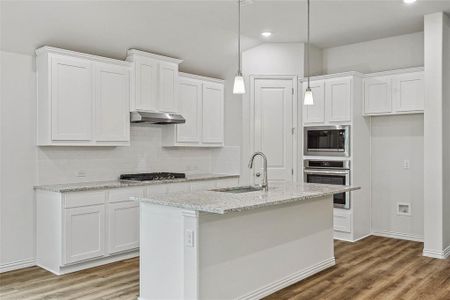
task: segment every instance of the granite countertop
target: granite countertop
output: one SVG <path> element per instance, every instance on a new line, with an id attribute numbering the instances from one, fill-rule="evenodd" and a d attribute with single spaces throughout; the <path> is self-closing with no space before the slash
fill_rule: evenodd
<path id="1" fill-rule="evenodd" d="M 131 187 L 138 186 L 145 186 L 159 184 L 167 184 L 174 183 L 195 181 L 210 180 L 233 178 L 240 177 L 236 174 L 207 174 L 187 174 L 186 178 L 180 179 L 165 180 L 143 181 L 120 180 L 104 181 L 83 182 L 79 183 L 58 184 L 50 185 L 45 185 L 35 186 L 34 189 L 38 190 L 42 190 L 54 192 L 71 192 L 106 189 L 117 188 Z"/>
<path id="2" fill-rule="evenodd" d="M 321 197 L 338 193 L 352 191 L 360 189 L 360 187 L 333 185 L 305 183 L 291 183 L 289 184 L 282 184 L 270 186 L 268 192 L 260 191 L 251 192 L 236 194 L 217 191 L 212 190 L 206 191 L 176 193 L 157 195 L 146 198 L 131 198 L 137 201 L 159 205 L 175 207 L 195 211 L 222 214 L 247 210 L 263 207 L 277 205 Z"/>

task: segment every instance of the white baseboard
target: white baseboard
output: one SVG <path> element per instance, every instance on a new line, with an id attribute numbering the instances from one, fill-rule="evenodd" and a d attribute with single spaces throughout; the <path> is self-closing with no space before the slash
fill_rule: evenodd
<path id="1" fill-rule="evenodd" d="M 423 256 L 440 259 L 446 259 L 450 257 L 450 245 L 443 250 L 442 251 L 429 249 L 424 249 L 423 252 Z"/>
<path id="2" fill-rule="evenodd" d="M 271 283 L 256 290 L 240 297 L 237 299 L 247 300 L 260 299 L 284 288 L 304 279 L 313 275 L 319 272 L 335 265 L 335 258 L 333 257 L 312 266 L 299 271 L 295 273 L 285 277 L 275 282 Z"/>
<path id="3" fill-rule="evenodd" d="M 419 242 L 423 242 L 423 236 L 408 234 L 396 232 L 384 231 L 373 231 L 371 235 L 385 237 L 390 238 L 406 240 Z"/>
<path id="4" fill-rule="evenodd" d="M 0 273 L 2 273 L 19 269 L 35 266 L 36 264 L 35 259 L 33 258 L 28 258 L 30 259 L 26 259 L 13 262 L 5 264 L 0 265 Z"/>

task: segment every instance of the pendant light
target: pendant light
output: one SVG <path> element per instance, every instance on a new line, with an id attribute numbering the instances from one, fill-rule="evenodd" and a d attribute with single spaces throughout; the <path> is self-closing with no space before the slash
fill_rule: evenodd
<path id="1" fill-rule="evenodd" d="M 312 92 L 310 86 L 310 59 L 309 55 L 310 49 L 310 0 L 307 0 L 307 38 L 306 57 L 307 71 L 308 85 L 304 95 L 304 105 L 314 105 L 313 93 Z"/>
<path id="2" fill-rule="evenodd" d="M 240 36 L 240 18 L 241 0 L 237 0 L 238 8 L 238 71 L 236 76 L 235 77 L 234 81 L 233 94 L 245 94 L 245 86 L 244 79 L 242 75 L 241 66 L 241 57 Z"/>

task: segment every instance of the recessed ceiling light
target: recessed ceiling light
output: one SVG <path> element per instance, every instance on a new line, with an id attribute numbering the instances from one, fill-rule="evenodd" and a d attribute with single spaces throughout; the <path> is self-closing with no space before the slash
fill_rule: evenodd
<path id="1" fill-rule="evenodd" d="M 272 34 L 271 32 L 265 31 L 266 32 L 262 32 L 261 35 L 266 38 L 270 37 Z"/>
<path id="2" fill-rule="evenodd" d="M 411 4 L 417 1 L 415 0 L 404 0 L 402 1 L 407 4 Z"/>

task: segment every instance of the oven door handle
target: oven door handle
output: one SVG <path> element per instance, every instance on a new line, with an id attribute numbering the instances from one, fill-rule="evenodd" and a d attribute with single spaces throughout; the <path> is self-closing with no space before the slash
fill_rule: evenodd
<path id="1" fill-rule="evenodd" d="M 349 170 L 316 170 L 306 169 L 303 171 L 307 174 L 314 174 L 321 175 L 319 174 L 328 175 L 347 175 L 349 174 Z"/>

